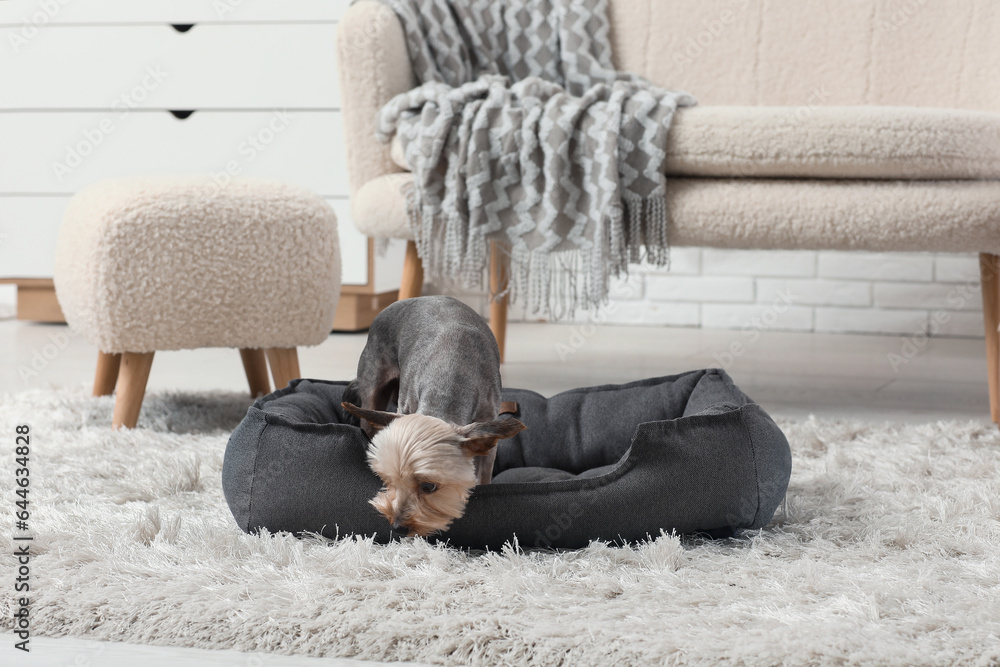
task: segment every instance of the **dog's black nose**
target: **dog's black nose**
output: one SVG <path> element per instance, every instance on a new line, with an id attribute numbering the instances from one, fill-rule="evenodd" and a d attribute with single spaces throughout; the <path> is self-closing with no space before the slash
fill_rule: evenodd
<path id="1" fill-rule="evenodd" d="M 404 537 L 408 536 L 410 531 L 403 523 L 398 520 L 392 522 L 390 526 L 392 534 L 397 537 Z"/>

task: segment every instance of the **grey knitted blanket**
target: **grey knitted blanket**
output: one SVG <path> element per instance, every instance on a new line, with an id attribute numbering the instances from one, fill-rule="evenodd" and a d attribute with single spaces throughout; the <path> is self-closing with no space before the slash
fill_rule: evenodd
<path id="1" fill-rule="evenodd" d="M 488 241 L 497 240 L 510 250 L 510 294 L 530 310 L 556 317 L 579 306 L 593 306 L 606 302 L 610 276 L 626 275 L 629 263 L 645 260 L 662 267 L 669 261 L 668 224 L 665 202 L 664 147 L 675 108 L 696 103 L 688 94 L 663 90 L 635 75 L 613 69 L 605 0 L 381 0 L 397 13 L 405 30 L 410 59 L 421 86 L 394 98 L 380 112 L 377 125 L 380 140 L 389 141 L 398 133 L 415 179 L 407 193 L 411 221 L 421 258 L 429 274 L 480 289 L 489 257 Z"/>

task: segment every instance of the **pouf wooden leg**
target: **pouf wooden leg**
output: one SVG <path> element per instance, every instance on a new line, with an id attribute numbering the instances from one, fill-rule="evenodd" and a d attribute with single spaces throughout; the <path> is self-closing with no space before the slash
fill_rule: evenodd
<path id="1" fill-rule="evenodd" d="M 116 429 L 121 427 L 134 428 L 137 422 L 142 403 L 154 353 L 133 353 L 127 352 L 122 355 L 120 373 L 114 409 L 112 426 Z"/>
<path id="2" fill-rule="evenodd" d="M 297 348 L 268 348 L 266 352 L 275 386 L 278 389 L 285 387 L 291 380 L 301 377 L 297 353 Z"/>
<path id="3" fill-rule="evenodd" d="M 997 329 L 1000 324 L 1000 268 L 1000 256 L 984 253 L 980 253 L 981 282 L 989 390 L 992 422 L 1000 423 L 1000 334 Z"/>
<path id="4" fill-rule="evenodd" d="M 398 297 L 401 300 L 420 296 L 422 292 L 424 274 L 422 263 L 417 251 L 417 247 L 414 241 L 408 241 L 407 244 L 402 277 Z"/>
<path id="5" fill-rule="evenodd" d="M 501 363 L 505 356 L 505 343 L 507 323 L 508 295 L 505 294 L 502 298 L 492 298 L 490 305 L 490 327 L 497 341 Z M 509 259 L 497 242 L 491 242 L 490 287 L 490 294 L 494 295 L 502 291 L 506 286 L 509 269 Z"/>
<path id="6" fill-rule="evenodd" d="M 93 391 L 93 396 L 105 396 L 113 393 L 117 382 L 122 355 L 119 353 L 111 353 L 99 352 L 94 384 Z"/>
<path id="7" fill-rule="evenodd" d="M 268 368 L 265 354 L 263 349 L 240 349 L 240 354 L 249 384 L 251 396 L 256 398 L 270 393 L 270 382 L 268 374 Z"/>

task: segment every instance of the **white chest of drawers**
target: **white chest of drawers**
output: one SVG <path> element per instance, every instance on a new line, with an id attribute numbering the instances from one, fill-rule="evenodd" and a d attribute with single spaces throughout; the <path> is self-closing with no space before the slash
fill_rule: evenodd
<path id="1" fill-rule="evenodd" d="M 404 245 L 394 243 L 384 255 L 375 256 L 373 242 L 356 231 L 350 219 L 347 178 L 343 157 L 336 64 L 336 22 L 349 0 L 302 0 L 294 3 L 254 0 L 86 0 L 8 0 L 0 3 L 0 212 L 0 280 L 19 283 L 19 316 L 28 319 L 61 319 L 50 285 L 56 232 L 69 197 L 83 186 L 103 178 L 128 175 L 208 173 L 221 182 L 236 176 L 264 177 L 301 184 L 326 197 L 339 215 L 344 291 L 335 327 L 346 329 L 364 328 L 377 310 L 393 300 L 399 284 Z"/>

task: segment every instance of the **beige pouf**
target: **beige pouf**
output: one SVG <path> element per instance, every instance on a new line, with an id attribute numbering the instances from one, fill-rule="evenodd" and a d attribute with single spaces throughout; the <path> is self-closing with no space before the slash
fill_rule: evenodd
<path id="1" fill-rule="evenodd" d="M 252 395 L 269 393 L 267 362 L 278 388 L 300 375 L 296 347 L 321 343 L 329 334 L 340 292 L 341 265 L 335 213 L 323 199 L 303 188 L 276 182 L 246 179 L 220 186 L 206 178 L 137 178 L 106 180 L 87 187 L 73 197 L 59 231 L 54 279 L 57 296 L 68 323 L 100 350 L 93 394 L 106 395 L 117 389 L 113 426 L 135 427 L 155 351 L 213 347 L 239 347 Z"/>

